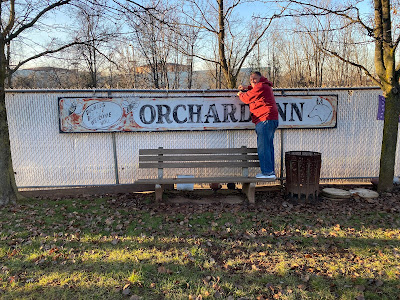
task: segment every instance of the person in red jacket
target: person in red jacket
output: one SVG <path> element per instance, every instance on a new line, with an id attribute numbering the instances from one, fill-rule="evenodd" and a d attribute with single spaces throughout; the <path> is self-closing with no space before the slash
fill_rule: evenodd
<path id="1" fill-rule="evenodd" d="M 257 136 L 257 149 L 259 158 L 261 173 L 256 175 L 256 178 L 265 178 L 275 180 L 276 178 L 274 165 L 275 165 L 273 140 L 275 131 L 279 124 L 278 119 L 278 110 L 272 89 L 272 83 L 262 76 L 260 72 L 252 72 L 250 75 L 250 80 L 251 86 L 247 87 L 248 91 L 243 91 L 247 89 L 241 85 L 239 87 L 239 91 L 237 94 L 242 102 L 248 104 L 251 114 L 253 124 L 254 123 Z"/>

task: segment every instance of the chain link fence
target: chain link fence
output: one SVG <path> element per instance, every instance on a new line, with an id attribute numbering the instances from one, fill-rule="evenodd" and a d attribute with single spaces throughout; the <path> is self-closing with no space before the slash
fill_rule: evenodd
<path id="1" fill-rule="evenodd" d="M 247 146 L 256 148 L 256 135 L 254 130 L 182 131 L 166 132 L 128 132 L 106 133 L 59 133 L 58 97 L 145 97 L 202 96 L 231 96 L 236 91 L 228 90 L 186 91 L 122 90 L 10 90 L 5 93 L 13 163 L 18 188 L 91 186 L 122 184 L 130 184 L 139 178 L 157 178 L 156 170 L 143 170 L 138 168 L 138 153 L 140 148 L 214 148 Z M 286 151 L 304 150 L 322 152 L 322 161 L 321 178 L 328 180 L 338 180 L 342 182 L 367 179 L 378 176 L 383 125 L 383 121 L 377 120 L 379 88 L 339 88 L 337 89 L 274 89 L 275 95 L 309 95 L 334 94 L 338 95 L 338 108 L 337 127 L 324 129 L 280 129 L 275 133 L 276 172 L 279 177 L 285 176 L 283 159 Z M 169 170 L 165 175 L 187 174 L 213 176 L 215 172 L 223 172 L 227 175 L 240 174 L 240 169 L 212 170 L 178 170 Z M 396 164 L 395 174 L 400 175 L 400 167 Z M 254 176 L 258 170 L 250 170 L 250 176 Z M 397 162 L 400 157 L 397 150 Z"/>

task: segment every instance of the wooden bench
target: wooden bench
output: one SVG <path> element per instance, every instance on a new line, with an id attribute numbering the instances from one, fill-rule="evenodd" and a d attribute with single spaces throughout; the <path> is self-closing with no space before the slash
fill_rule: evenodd
<path id="1" fill-rule="evenodd" d="M 240 148 L 222 148 L 200 149 L 165 149 L 161 147 L 157 149 L 139 149 L 139 168 L 158 168 L 158 178 L 152 179 L 139 179 L 134 183 L 141 184 L 155 184 L 155 197 L 157 202 L 162 200 L 163 185 L 170 184 L 221 183 L 242 183 L 242 191 L 246 194 L 247 198 L 250 203 L 255 203 L 255 190 L 256 182 L 275 181 L 270 179 L 260 179 L 253 177 L 249 177 L 249 168 L 254 167 L 259 168 L 259 162 L 256 148 L 248 148 L 244 146 Z M 183 178 L 164 178 L 164 169 L 168 168 L 179 168 L 183 169 L 190 168 L 241 168 L 242 176 L 235 176 Z"/>

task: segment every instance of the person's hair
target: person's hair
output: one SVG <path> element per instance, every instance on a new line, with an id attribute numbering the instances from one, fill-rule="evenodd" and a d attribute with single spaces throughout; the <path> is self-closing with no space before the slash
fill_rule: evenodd
<path id="1" fill-rule="evenodd" d="M 249 74 L 251 75 L 255 74 L 254 75 L 262 76 L 262 74 L 258 71 L 253 71 Z"/>

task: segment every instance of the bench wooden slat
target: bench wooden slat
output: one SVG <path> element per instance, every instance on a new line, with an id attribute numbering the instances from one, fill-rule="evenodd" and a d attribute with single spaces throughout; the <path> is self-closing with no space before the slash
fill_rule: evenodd
<path id="1" fill-rule="evenodd" d="M 208 149 L 139 149 L 139 155 L 147 155 L 168 154 L 220 154 L 243 153 L 257 153 L 257 149 L 255 148 L 212 148 Z"/>
<path id="2" fill-rule="evenodd" d="M 272 182 L 276 180 L 266 179 L 261 179 L 253 177 L 248 177 L 248 167 L 259 167 L 259 161 L 257 153 L 257 148 L 248 148 L 244 146 L 240 148 L 213 148 L 207 149 L 203 148 L 197 149 L 165 149 L 161 147 L 157 149 L 139 149 L 139 168 L 149 168 L 158 170 L 158 178 L 146 179 L 140 179 L 135 182 L 138 184 L 155 184 L 155 193 L 157 202 L 162 200 L 163 185 L 167 184 L 188 183 L 229 183 L 233 182 L 242 184 L 242 190 L 246 195 L 250 203 L 255 203 L 255 187 L 257 182 Z M 163 172 L 165 168 L 177 168 L 181 169 L 188 168 L 242 168 L 242 176 L 185 178 L 163 178 Z"/>
<path id="3" fill-rule="evenodd" d="M 259 162 L 233 162 L 229 161 L 227 162 L 180 162 L 172 162 L 168 163 L 160 162 L 159 163 L 155 162 L 139 162 L 139 168 L 209 168 L 232 167 L 259 167 Z"/>
<path id="4" fill-rule="evenodd" d="M 243 178 L 245 177 L 204 177 L 200 178 L 168 178 L 156 179 L 158 178 L 150 179 L 139 179 L 134 183 L 141 184 L 166 184 L 189 183 L 206 183 L 204 184 L 211 183 L 244 183 L 267 182 L 275 181 L 276 180 L 266 179 L 261 179 L 253 177 Z"/>
<path id="5" fill-rule="evenodd" d="M 149 162 L 166 161 L 164 162 L 171 161 L 182 161 L 180 162 L 187 161 L 185 162 L 192 161 L 233 161 L 248 160 L 252 161 L 257 160 L 258 162 L 258 154 L 252 155 L 241 154 L 229 155 L 223 155 L 217 154 L 219 155 L 189 155 L 167 156 L 145 156 L 143 155 L 139 157 L 139 162 Z"/>

